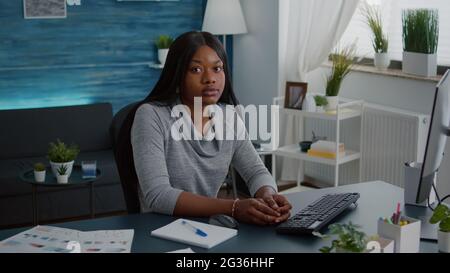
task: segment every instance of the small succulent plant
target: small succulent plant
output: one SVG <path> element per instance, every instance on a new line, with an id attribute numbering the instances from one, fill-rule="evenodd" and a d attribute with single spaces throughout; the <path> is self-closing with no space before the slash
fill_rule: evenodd
<path id="1" fill-rule="evenodd" d="M 34 170 L 39 172 L 41 171 L 45 171 L 46 168 L 44 164 L 40 162 L 39 162 L 35 164 L 34 165 Z"/>
<path id="2" fill-rule="evenodd" d="M 68 168 L 66 164 L 65 166 L 64 164 L 60 166 L 57 170 L 58 174 L 61 175 L 66 175 L 67 173 Z"/>

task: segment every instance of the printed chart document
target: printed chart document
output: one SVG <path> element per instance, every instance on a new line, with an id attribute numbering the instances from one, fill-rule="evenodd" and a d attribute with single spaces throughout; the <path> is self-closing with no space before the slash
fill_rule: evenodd
<path id="1" fill-rule="evenodd" d="M 0 242 L 0 253 L 67 253 L 71 252 L 92 253 L 130 253 L 131 247 L 134 234 L 134 230 L 103 230 L 86 232 L 70 229 L 48 226 L 37 226 L 13 236 Z"/>
<path id="2" fill-rule="evenodd" d="M 203 223 L 184 219 L 179 219 L 171 223 L 158 229 L 152 231 L 151 234 L 153 236 L 175 241 L 209 249 L 237 235 L 237 230 Z M 204 232 L 207 236 L 202 236 Z M 187 224 L 183 224 L 184 220 Z M 194 229 L 198 229 L 197 233 Z"/>

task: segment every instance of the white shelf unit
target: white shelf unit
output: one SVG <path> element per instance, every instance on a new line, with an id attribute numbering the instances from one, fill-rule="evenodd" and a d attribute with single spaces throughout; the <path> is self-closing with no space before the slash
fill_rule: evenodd
<path id="1" fill-rule="evenodd" d="M 364 101 L 360 100 L 356 100 L 342 103 L 341 101 L 334 111 L 321 113 L 317 112 L 309 112 L 300 110 L 283 108 L 278 105 L 284 101 L 284 97 L 277 97 L 273 99 L 274 105 L 278 106 L 278 112 L 274 121 L 278 120 L 278 115 L 293 115 L 302 118 L 315 118 L 324 120 L 328 120 L 336 122 L 335 141 L 337 151 L 340 140 L 341 122 L 353 118 L 360 117 L 360 133 L 359 131 L 360 142 L 359 147 L 362 147 L 362 128 L 364 105 Z M 338 152 L 335 159 L 333 159 L 311 156 L 304 152 L 301 152 L 298 142 L 302 141 L 304 139 L 300 139 L 297 143 L 279 147 L 278 146 L 273 150 L 272 157 L 272 175 L 276 180 L 276 158 L 277 156 L 312 162 L 334 166 L 334 186 L 339 186 L 339 166 L 352 161 L 361 159 L 361 155 L 359 151 L 355 151 L 345 148 L 345 156 L 340 157 Z M 279 130 L 278 124 L 275 124 L 274 130 Z M 359 177 L 361 177 L 361 170 L 359 170 Z M 277 138 L 280 133 L 274 134 Z M 304 124 L 304 120 L 302 120 L 300 124 Z M 276 139 L 274 143 L 278 143 L 278 139 Z"/>

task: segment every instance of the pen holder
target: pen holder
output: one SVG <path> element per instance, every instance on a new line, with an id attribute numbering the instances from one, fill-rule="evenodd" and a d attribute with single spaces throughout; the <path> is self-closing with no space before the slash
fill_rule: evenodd
<path id="1" fill-rule="evenodd" d="M 394 242 L 393 240 L 381 237 L 379 237 L 376 241 L 379 245 L 380 246 L 379 253 L 394 253 Z"/>
<path id="2" fill-rule="evenodd" d="M 419 252 L 420 236 L 421 223 L 420 220 L 405 216 L 401 216 L 400 221 L 408 221 L 408 224 L 401 226 L 396 224 L 392 224 L 380 219 L 378 221 L 378 235 L 389 239 L 394 240 L 394 245 L 395 253 L 415 253 Z"/>

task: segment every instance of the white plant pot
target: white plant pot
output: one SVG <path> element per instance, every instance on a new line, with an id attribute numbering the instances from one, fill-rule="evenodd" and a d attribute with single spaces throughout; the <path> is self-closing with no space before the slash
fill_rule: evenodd
<path id="1" fill-rule="evenodd" d="M 326 97 L 328 104 L 326 106 L 326 110 L 336 110 L 337 106 L 339 102 L 339 97 L 337 96 L 326 96 Z"/>
<path id="2" fill-rule="evenodd" d="M 390 58 L 388 53 L 387 52 L 385 53 L 375 53 L 374 56 L 374 63 L 375 67 L 379 70 L 385 70 L 389 67 L 390 63 Z"/>
<path id="3" fill-rule="evenodd" d="M 437 54 L 427 54 L 411 52 L 403 52 L 402 72 L 406 73 L 426 77 L 431 77 L 437 75 Z"/>
<path id="4" fill-rule="evenodd" d="M 449 253 L 450 253 L 450 232 L 444 232 L 439 230 L 438 233 L 438 248 L 440 252 Z"/>
<path id="5" fill-rule="evenodd" d="M 316 112 L 322 113 L 326 111 L 325 110 L 323 106 L 316 106 Z"/>
<path id="6" fill-rule="evenodd" d="M 58 175 L 57 178 L 57 183 L 62 184 L 67 184 L 68 182 L 69 175 L 65 174 L 67 175 Z"/>
<path id="7" fill-rule="evenodd" d="M 50 163 L 53 175 L 56 177 L 59 175 L 57 171 L 59 169 L 61 165 L 65 165 L 67 166 L 67 170 L 66 174 L 69 176 L 70 176 L 73 168 L 74 161 L 61 163 L 57 163 L 50 161 Z"/>
<path id="8" fill-rule="evenodd" d="M 45 170 L 43 171 L 34 171 L 34 175 L 36 183 L 37 182 L 44 182 L 45 180 L 46 171 Z"/>
<path id="9" fill-rule="evenodd" d="M 164 65 L 168 54 L 169 49 L 158 49 L 158 59 L 161 64 Z"/>

